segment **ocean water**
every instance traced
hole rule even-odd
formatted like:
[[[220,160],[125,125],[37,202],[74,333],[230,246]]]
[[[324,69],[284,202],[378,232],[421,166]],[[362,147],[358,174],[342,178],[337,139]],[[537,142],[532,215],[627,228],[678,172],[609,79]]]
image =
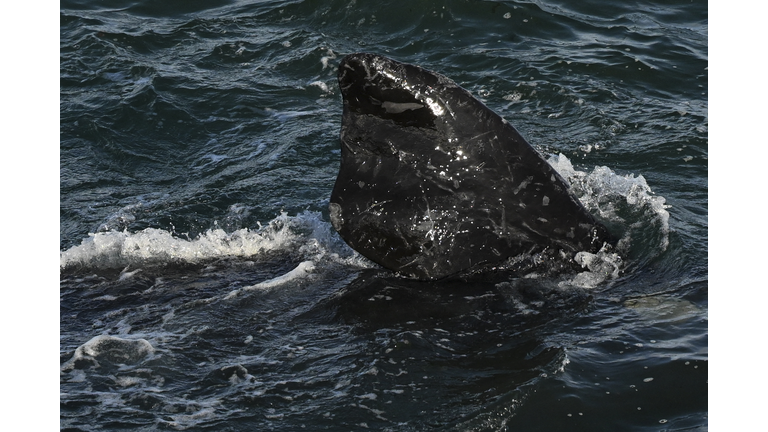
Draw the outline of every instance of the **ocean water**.
[[[704,1],[617,2],[353,1],[82,1],[60,2],[60,430],[258,430],[641,431],[708,430],[708,8]],[[375,52],[447,75],[507,120],[564,176],[585,206],[621,238],[616,252],[577,255],[582,270],[559,275],[498,273],[471,280],[416,282],[394,276],[350,250],[330,226],[327,205],[339,165],[340,96],[335,69],[343,55],[361,51]]]

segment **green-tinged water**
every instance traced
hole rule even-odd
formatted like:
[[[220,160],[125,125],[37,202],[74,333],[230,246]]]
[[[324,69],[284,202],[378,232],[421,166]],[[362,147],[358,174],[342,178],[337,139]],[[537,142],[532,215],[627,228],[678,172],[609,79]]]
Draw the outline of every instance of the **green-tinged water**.
[[[707,4],[699,1],[653,2],[315,1],[156,2],[83,0],[60,3],[60,72],[61,430],[346,430],[606,431],[707,430],[708,311],[707,104]],[[352,252],[332,230],[326,208],[339,166],[340,97],[335,70],[344,54],[372,51],[447,75],[515,126],[572,184],[584,205],[622,238],[621,255],[596,257],[583,272],[551,279],[537,275],[492,275],[477,281],[415,282],[395,277]]]

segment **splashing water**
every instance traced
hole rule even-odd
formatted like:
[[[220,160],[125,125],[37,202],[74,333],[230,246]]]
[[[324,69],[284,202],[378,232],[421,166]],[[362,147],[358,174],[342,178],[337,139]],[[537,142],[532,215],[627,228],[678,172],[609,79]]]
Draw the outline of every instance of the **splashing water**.
[[[661,252],[665,251],[669,244],[669,215],[665,198],[654,195],[650,187],[642,175],[619,175],[606,166],[596,167],[590,172],[579,171],[574,168],[570,160],[562,154],[551,156],[548,161],[568,183],[572,191],[589,211],[603,219],[609,221],[624,223],[628,220],[627,210],[620,207],[623,201],[629,208],[629,212],[632,216],[643,215],[639,217],[632,217],[631,220],[638,220],[629,228],[638,228],[647,224],[649,219],[659,227],[658,233],[660,237],[657,245]]]
[[[580,171],[574,168],[570,160],[562,154],[551,156],[548,161],[568,183],[572,192],[578,197],[587,210],[615,227],[620,226],[623,233],[617,244],[616,252],[606,246],[595,254],[583,251],[576,254],[574,260],[586,270],[564,283],[583,288],[594,288],[605,281],[618,277],[625,264],[622,255],[627,253],[633,238],[638,239],[651,237],[655,239],[655,248],[659,254],[667,250],[669,243],[669,216],[665,198],[654,195],[643,176],[630,174],[622,176],[605,166],[596,167],[590,172]],[[626,220],[636,220],[629,225]]]

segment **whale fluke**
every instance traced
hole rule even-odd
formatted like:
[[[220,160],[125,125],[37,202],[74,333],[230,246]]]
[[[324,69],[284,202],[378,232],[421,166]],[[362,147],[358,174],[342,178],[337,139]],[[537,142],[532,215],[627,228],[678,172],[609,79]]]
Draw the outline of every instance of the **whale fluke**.
[[[570,192],[564,180],[510,124],[447,77],[413,65],[398,62],[376,54],[359,53],[346,56],[339,66],[338,79],[343,99],[341,134],[341,166],[331,196],[329,210],[333,227],[352,248],[373,261],[404,276],[426,280],[438,279],[479,267],[498,264],[517,256],[548,250],[571,254],[581,251],[597,252],[605,242],[613,242],[608,230],[590,214]]]

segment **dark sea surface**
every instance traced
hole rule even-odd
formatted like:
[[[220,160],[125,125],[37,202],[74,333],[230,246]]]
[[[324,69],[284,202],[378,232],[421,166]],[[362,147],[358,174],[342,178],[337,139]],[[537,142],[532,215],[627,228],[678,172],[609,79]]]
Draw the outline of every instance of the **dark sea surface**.
[[[606,0],[513,2],[461,1],[61,1],[60,7],[60,430],[151,430],[632,431],[708,430],[708,8],[703,1],[610,2]],[[371,51],[447,75],[509,121],[570,182],[574,194],[622,240],[614,252],[580,255],[581,271],[556,275],[499,273],[480,278],[427,283],[400,279],[349,249],[331,227],[327,207],[339,166],[341,105],[335,70],[344,54]]]

